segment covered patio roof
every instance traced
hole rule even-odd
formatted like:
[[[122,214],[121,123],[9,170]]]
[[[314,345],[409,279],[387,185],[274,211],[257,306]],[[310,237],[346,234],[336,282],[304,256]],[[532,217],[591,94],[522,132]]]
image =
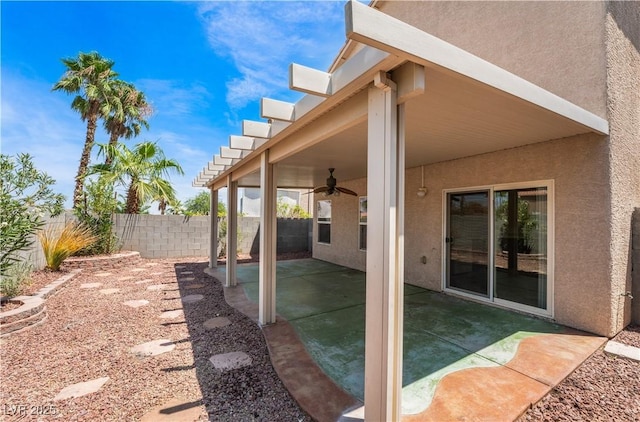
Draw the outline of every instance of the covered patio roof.
[[[243,121],[242,136],[230,136],[229,147],[224,147],[194,180],[194,185],[220,188],[227,185],[229,173],[240,186],[259,186],[260,153],[270,149],[270,163],[278,163],[276,184],[280,187],[308,188],[323,184],[330,166],[338,169],[340,181],[366,177],[367,123],[367,96],[364,89],[372,83],[373,75],[381,71],[390,74],[392,79],[410,78],[414,81],[411,95],[403,98],[400,91],[398,103],[405,102],[406,168],[464,157],[592,132],[608,135],[608,124],[606,120],[501,68],[431,35],[358,2],[349,2],[346,6],[346,34],[358,51],[330,74],[294,64],[290,68],[290,87],[308,94],[295,104],[268,99],[262,99],[261,114],[267,121]]]

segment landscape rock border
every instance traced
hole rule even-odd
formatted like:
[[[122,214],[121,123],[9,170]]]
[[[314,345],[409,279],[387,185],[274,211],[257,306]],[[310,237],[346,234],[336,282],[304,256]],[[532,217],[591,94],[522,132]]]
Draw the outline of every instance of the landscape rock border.
[[[109,255],[76,257],[70,257],[64,261],[64,267],[70,269],[99,269],[104,270],[115,269],[131,265],[135,265],[141,263],[141,257],[139,252],[135,251],[123,251]]]
[[[34,294],[30,296],[19,296],[9,299],[8,302],[13,303],[22,303],[21,307],[0,313],[0,337],[5,337],[11,334],[23,331],[39,324],[45,321],[47,317],[45,303],[46,299],[56,293],[66,282],[70,280],[83,270],[75,269],[39,290]]]

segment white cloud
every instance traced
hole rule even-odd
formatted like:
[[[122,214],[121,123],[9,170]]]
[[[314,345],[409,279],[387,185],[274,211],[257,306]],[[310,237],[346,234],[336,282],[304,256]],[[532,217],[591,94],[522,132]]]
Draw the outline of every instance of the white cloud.
[[[241,75],[227,81],[227,103],[233,109],[239,109],[264,96],[270,96],[276,93],[291,98],[293,94],[288,91],[288,65],[293,61],[312,67],[327,68],[344,42],[343,17],[343,3],[331,1],[283,2],[265,1],[246,1],[244,2],[208,2],[200,4],[198,11],[207,31],[209,43],[217,54],[230,59]]]
[[[202,85],[194,82],[187,86],[183,86],[177,81],[153,79],[142,79],[135,82],[136,87],[144,93],[148,101],[152,106],[155,118],[174,118],[178,116],[187,116],[193,113],[196,109],[207,105],[210,95],[206,88]]]

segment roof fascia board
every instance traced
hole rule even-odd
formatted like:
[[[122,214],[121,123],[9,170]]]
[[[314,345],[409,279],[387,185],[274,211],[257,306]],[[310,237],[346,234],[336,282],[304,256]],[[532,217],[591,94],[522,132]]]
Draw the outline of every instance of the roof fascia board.
[[[472,79],[574,121],[597,133],[604,135],[609,134],[609,126],[606,120],[554,94],[466,51],[399,20],[354,0],[350,0],[345,6],[346,32],[348,38],[368,45],[426,66],[436,66]]]

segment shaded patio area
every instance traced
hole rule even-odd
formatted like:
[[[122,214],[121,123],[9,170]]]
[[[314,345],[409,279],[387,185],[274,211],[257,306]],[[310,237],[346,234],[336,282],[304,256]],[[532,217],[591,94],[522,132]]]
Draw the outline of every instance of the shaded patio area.
[[[604,343],[605,338],[592,336],[537,318],[461,299],[405,284],[402,420],[440,420],[464,417],[476,419],[513,420],[543,396]],[[318,260],[305,259],[277,262],[277,313],[292,326],[308,353],[327,376],[353,397],[362,403],[364,389],[365,273]],[[238,282],[247,298],[255,304],[258,300],[258,264],[244,264],[237,267]],[[355,407],[346,417],[362,419],[363,409]]]

